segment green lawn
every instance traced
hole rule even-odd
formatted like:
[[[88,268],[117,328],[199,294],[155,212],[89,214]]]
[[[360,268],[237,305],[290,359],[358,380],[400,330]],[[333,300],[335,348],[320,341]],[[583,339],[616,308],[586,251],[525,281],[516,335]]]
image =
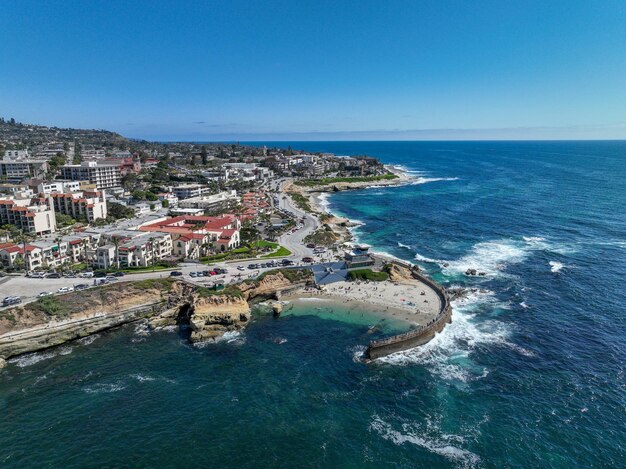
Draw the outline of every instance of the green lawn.
[[[352,280],[359,280],[380,281],[384,281],[388,279],[389,275],[385,272],[376,272],[369,269],[360,269],[354,270],[349,272],[349,275]]]
[[[293,253],[289,250],[283,246],[279,246],[278,250],[274,252],[261,256],[261,258],[266,258],[285,257],[289,256]]]

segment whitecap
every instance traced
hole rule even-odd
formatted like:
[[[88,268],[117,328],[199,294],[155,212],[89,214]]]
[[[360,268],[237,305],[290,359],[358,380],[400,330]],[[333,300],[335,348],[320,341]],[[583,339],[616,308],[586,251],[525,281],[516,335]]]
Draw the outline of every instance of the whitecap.
[[[153,381],[156,379],[148,375],[138,374],[134,374],[130,376],[140,382],[146,382]]]
[[[111,393],[121,391],[127,388],[126,386],[120,382],[114,383],[100,383],[90,386],[85,387],[84,391],[90,394]]]
[[[478,273],[482,272],[490,276],[495,276],[502,275],[502,271],[509,265],[516,264],[524,261],[532,251],[533,247],[526,243],[510,239],[492,240],[475,244],[468,253],[457,260],[447,262],[448,265],[443,268],[444,273],[463,273],[470,269],[475,269]]]
[[[550,269],[552,273],[557,273],[565,266],[561,263],[556,261],[550,261],[549,264],[551,267],[551,269]]]
[[[438,429],[434,429],[428,421],[427,428],[421,428],[416,424],[403,424],[401,431],[393,429],[392,425],[375,415],[373,420],[370,424],[370,430],[374,430],[383,438],[390,441],[399,446],[409,443],[423,448],[431,452],[445,457],[450,460],[460,462],[470,466],[475,466],[480,460],[479,456],[467,450],[462,448],[459,444],[464,442],[464,438],[460,436],[445,434]]]
[[[457,177],[430,177],[432,178],[426,177],[418,177],[418,178],[410,183],[412,185],[419,185],[433,182],[448,181],[455,181],[460,179]]]

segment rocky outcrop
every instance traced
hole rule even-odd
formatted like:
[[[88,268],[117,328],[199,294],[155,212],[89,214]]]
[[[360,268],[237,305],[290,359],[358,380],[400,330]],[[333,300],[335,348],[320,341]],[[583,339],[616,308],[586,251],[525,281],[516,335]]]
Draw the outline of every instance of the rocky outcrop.
[[[240,330],[247,324],[250,319],[250,308],[247,302],[244,298],[222,295],[215,295],[206,297],[196,297],[191,305],[193,311],[190,318],[190,325],[192,332],[190,338],[191,342],[200,342],[214,339],[222,335],[226,332]]]
[[[387,272],[391,281],[397,282],[401,282],[412,281],[414,278],[411,269],[407,267],[394,262],[387,264]]]
[[[278,272],[268,274],[263,277],[259,281],[247,283],[243,283],[239,285],[239,289],[243,292],[245,298],[249,300],[255,298],[278,298],[281,294],[302,286],[306,283],[306,279],[299,280],[294,282],[285,277],[282,272]]]

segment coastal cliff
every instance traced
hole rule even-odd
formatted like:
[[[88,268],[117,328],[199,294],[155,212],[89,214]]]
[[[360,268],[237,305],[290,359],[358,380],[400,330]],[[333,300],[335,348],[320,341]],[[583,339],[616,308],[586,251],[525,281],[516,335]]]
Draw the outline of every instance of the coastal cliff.
[[[122,282],[83,291],[48,297],[5,311],[0,318],[0,368],[4,366],[7,358],[51,347],[138,320],[147,319],[149,326],[153,328],[184,323],[188,323],[192,331],[189,341],[196,342],[213,340],[227,332],[240,330],[250,322],[251,310],[248,302],[258,298],[278,297],[284,292],[300,288],[310,280],[311,272],[294,269],[286,271],[277,270],[250,281],[230,286],[218,292],[182,281],[170,279],[153,279],[134,282]]]

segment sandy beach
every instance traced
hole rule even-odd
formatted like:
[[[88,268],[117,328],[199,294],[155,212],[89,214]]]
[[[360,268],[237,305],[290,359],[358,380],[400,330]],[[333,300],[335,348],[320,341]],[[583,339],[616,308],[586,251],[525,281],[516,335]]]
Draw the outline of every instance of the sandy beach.
[[[339,282],[324,286],[319,289],[307,289],[289,296],[284,296],[280,299],[287,301],[296,301],[303,298],[314,298],[327,299],[345,305],[353,305],[366,311],[378,315],[382,318],[391,318],[405,322],[412,326],[426,324],[438,314],[440,308],[439,299],[435,292],[430,288],[418,281],[408,281],[400,283],[387,281],[383,282],[367,282],[363,281],[351,282]]]

